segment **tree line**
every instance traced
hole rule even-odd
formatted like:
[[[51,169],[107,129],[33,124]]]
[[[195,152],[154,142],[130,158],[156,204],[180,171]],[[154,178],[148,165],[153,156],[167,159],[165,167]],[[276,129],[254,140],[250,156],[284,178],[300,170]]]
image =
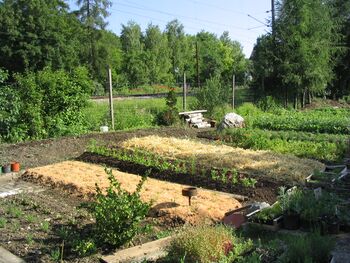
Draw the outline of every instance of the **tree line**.
[[[143,33],[139,24],[131,21],[123,25],[119,36],[112,32],[107,30],[105,19],[109,14],[108,10],[111,6],[111,2],[107,0],[77,0],[78,10],[71,11],[66,1],[60,0],[5,0],[0,2],[0,68],[7,70],[11,74],[20,72],[31,71],[35,72],[49,67],[55,70],[62,70],[70,71],[79,66],[87,67],[97,89],[102,89],[106,79],[106,70],[107,66],[111,67],[114,81],[119,86],[135,87],[145,84],[174,84],[180,82],[185,71],[189,82],[196,86],[211,76],[218,75],[225,81],[230,82],[233,72],[237,75],[239,80],[243,80],[249,64],[243,54],[241,45],[236,41],[231,40],[226,31],[220,37],[204,30],[195,35],[186,34],[183,25],[177,20],[170,21],[163,32],[158,25],[149,24]]]
[[[320,96],[338,99],[350,94],[350,1],[336,0],[279,0],[277,4],[277,11],[276,20],[271,32],[258,38],[251,57],[252,63],[253,88],[257,97],[269,95],[281,101],[286,105],[293,103],[295,107],[302,106],[311,101],[313,97]]]

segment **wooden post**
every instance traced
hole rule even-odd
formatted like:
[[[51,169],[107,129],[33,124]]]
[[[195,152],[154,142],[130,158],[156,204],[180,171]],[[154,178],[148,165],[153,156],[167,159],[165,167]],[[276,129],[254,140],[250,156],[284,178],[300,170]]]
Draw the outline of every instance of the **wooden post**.
[[[186,78],[186,74],[184,71],[183,76],[183,111],[186,111],[186,97],[187,89]]]
[[[235,75],[233,75],[232,84],[232,109],[236,108],[235,107]]]
[[[197,88],[200,88],[200,83],[199,68],[199,53],[198,44],[198,40],[196,40],[196,66],[197,82]]]
[[[110,114],[111,120],[112,130],[114,130],[114,114],[113,103],[113,99],[112,82],[112,77],[111,70],[112,69],[108,68],[108,77],[109,93],[109,98],[110,110]]]

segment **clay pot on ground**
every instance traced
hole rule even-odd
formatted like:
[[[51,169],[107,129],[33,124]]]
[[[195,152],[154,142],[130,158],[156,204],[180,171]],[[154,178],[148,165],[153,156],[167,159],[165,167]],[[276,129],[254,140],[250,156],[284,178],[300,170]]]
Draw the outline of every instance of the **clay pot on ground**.
[[[11,164],[6,164],[2,166],[2,172],[5,173],[10,173],[11,171]]]
[[[20,170],[20,166],[19,162],[12,162],[11,165],[11,171],[14,172],[19,172]]]
[[[296,230],[300,228],[300,215],[296,213],[288,213],[283,216],[283,226],[285,229],[292,230]]]

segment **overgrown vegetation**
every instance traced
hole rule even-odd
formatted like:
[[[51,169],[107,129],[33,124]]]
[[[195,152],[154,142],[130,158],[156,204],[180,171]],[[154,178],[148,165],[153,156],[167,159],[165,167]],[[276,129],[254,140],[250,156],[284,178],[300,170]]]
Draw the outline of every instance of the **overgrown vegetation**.
[[[65,135],[77,135],[86,132],[86,124],[83,115],[83,110],[87,103],[91,89],[91,82],[86,69],[78,67],[69,74],[62,70],[54,71],[48,68],[36,73],[31,72],[15,75],[15,81],[12,85],[5,84],[9,77],[7,72],[0,71],[1,78],[0,79],[0,140],[7,141],[19,141],[40,139]]]
[[[232,229],[221,225],[215,226],[204,226],[190,227],[186,228],[176,235],[171,244],[169,250],[169,261],[182,258],[184,262],[198,262],[202,263],[221,262],[230,262],[242,258],[242,255],[250,251],[253,247],[253,242],[250,240],[246,240],[237,237],[233,234]]]

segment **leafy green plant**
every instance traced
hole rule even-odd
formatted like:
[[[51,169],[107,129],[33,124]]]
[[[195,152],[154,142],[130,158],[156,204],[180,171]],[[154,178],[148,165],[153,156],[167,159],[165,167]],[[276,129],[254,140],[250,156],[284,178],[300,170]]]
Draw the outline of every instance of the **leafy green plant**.
[[[36,221],[37,220],[36,216],[32,215],[33,214],[29,214],[25,216],[25,220],[29,223],[32,223]]]
[[[257,183],[257,180],[253,178],[250,178],[246,177],[239,180],[241,181],[241,182],[244,187],[249,187],[254,188],[256,183]]]
[[[4,228],[5,227],[7,222],[6,218],[2,217],[0,217],[0,228]]]
[[[255,215],[254,218],[260,222],[262,223],[266,223],[282,215],[283,213],[283,211],[281,206],[277,201],[277,203],[270,207],[265,208]]]
[[[50,258],[55,262],[59,262],[61,258],[60,248],[56,248],[52,250],[51,250],[50,254]]]
[[[71,235],[72,230],[71,229],[71,228],[63,226],[61,226],[57,231],[57,235],[63,240],[68,240]]]
[[[93,213],[96,220],[96,230],[102,242],[118,247],[132,240],[136,235],[145,231],[145,227],[142,227],[140,223],[146,216],[150,208],[150,203],[145,203],[140,200],[140,192],[147,177],[143,177],[137,186],[135,192],[130,193],[122,189],[120,184],[113,175],[112,171],[106,168],[105,170],[108,176],[110,185],[106,190],[106,194],[96,183],[96,193],[94,209]]]
[[[43,221],[41,224],[41,228],[44,232],[48,232],[50,228],[50,223],[47,221]]]
[[[29,233],[26,237],[26,242],[28,245],[32,245],[34,243],[34,239],[32,238],[34,238],[33,234]]]
[[[295,213],[299,214],[301,211],[303,207],[302,208],[303,200],[303,191],[297,188],[289,190],[288,191],[285,187],[281,187],[279,190],[279,194],[278,199],[281,206],[282,210],[285,214],[295,214]]]
[[[16,205],[10,205],[12,206],[8,207],[7,212],[9,215],[15,218],[19,218],[19,217],[23,216],[23,212],[20,208],[15,206]]]
[[[73,250],[75,253],[76,251],[79,256],[88,256],[95,253],[97,250],[97,248],[94,240],[90,239],[84,240],[79,240],[81,239],[77,240],[76,241],[74,245]]]

